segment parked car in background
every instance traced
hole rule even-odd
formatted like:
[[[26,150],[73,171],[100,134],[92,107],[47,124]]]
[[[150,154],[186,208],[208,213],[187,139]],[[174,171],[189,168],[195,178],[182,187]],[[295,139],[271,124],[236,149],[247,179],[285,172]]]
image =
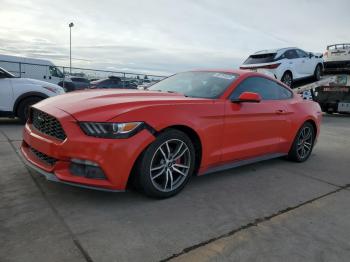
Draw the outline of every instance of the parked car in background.
[[[324,66],[325,72],[349,71],[350,71],[350,43],[346,43],[348,44],[336,44],[327,46],[327,50],[324,54]]]
[[[323,69],[323,60],[322,55],[316,55],[310,52],[306,52],[298,48],[293,47],[289,48],[285,48],[259,51],[248,57],[240,67],[240,69],[246,69],[254,71],[261,69],[269,70],[276,78],[289,86],[291,86],[295,80],[313,76],[316,80],[320,79]]]
[[[128,80],[123,81],[120,77],[112,76],[110,76],[110,77],[106,79],[102,79],[90,82],[91,86],[89,87],[95,89],[93,88],[111,89],[115,88],[120,89],[137,89],[137,85],[131,81],[126,81]]]
[[[64,92],[63,88],[55,84],[42,81],[34,79],[24,78],[18,78],[4,69],[0,68],[0,117],[19,117],[23,123],[28,117],[29,107],[38,102],[46,98],[65,93]]]
[[[14,56],[6,55],[0,55],[0,66],[6,70],[14,75],[19,77],[35,79],[56,84],[63,81],[64,75],[61,71],[55,64],[48,60],[23,57]]]
[[[21,149],[28,166],[40,173],[50,180],[87,188],[114,191],[124,191],[128,185],[134,183],[151,197],[164,198],[173,196],[182,190],[194,174],[203,175],[263,160],[284,156],[296,162],[302,162],[308,159],[319,134],[322,114],[319,104],[315,102],[304,100],[281,82],[262,74],[241,70],[197,71],[178,73],[151,86],[148,91],[138,90],[92,90],[88,92],[75,92],[34,105],[31,110],[31,117],[24,128]]]
[[[62,87],[67,91],[65,92],[70,92],[72,91],[86,89],[90,87],[90,80],[86,79],[88,78],[72,76],[70,77],[66,77],[64,80],[64,81],[59,82],[58,85]]]
[[[70,80],[74,83],[76,91],[77,90],[85,89],[90,87],[90,83],[89,79],[82,77],[72,77],[74,76],[70,77]]]
[[[141,84],[138,85],[138,89],[145,90],[147,89],[155,83],[156,83],[156,81],[152,81],[148,79],[143,79]]]

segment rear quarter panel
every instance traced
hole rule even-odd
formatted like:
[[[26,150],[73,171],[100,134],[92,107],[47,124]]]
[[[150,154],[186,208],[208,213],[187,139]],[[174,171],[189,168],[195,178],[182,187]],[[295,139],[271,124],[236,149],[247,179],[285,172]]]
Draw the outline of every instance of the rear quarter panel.
[[[308,100],[303,100],[302,98],[296,97],[289,105],[291,114],[288,115],[288,119],[291,123],[291,129],[289,134],[290,136],[289,142],[290,141],[289,145],[286,145],[286,152],[288,152],[291,146],[298,131],[306,121],[311,121],[315,124],[316,130],[316,140],[320,133],[320,129],[322,118],[322,111],[318,103]]]

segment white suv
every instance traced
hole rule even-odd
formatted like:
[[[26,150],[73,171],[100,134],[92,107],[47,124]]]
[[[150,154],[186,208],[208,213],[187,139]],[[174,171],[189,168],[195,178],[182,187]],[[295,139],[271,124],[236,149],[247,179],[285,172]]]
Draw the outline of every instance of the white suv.
[[[26,78],[17,78],[13,75],[4,69],[0,68],[0,117],[19,117],[23,123],[28,117],[29,107],[34,104],[46,98],[58,95],[64,93],[64,89],[58,85],[38,80]]]
[[[312,53],[308,53],[298,48],[293,47],[291,48],[286,48],[270,50],[265,50],[257,52],[249,56],[241,66],[240,69],[245,69],[257,71],[262,69],[265,71],[270,71],[275,77],[277,79],[290,86],[292,85],[293,81],[312,76],[317,80],[320,79],[323,69],[323,60],[322,55],[316,55]]]
[[[324,55],[324,63],[325,71],[329,72],[344,71],[349,71],[350,69],[350,43],[346,44],[336,44],[327,46],[327,49]]]

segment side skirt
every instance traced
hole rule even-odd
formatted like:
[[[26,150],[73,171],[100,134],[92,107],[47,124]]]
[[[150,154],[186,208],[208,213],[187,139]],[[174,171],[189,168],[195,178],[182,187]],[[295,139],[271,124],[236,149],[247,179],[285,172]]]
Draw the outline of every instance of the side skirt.
[[[285,153],[273,153],[275,154],[270,154],[252,158],[241,160],[237,160],[233,162],[225,164],[218,166],[213,167],[208,169],[204,172],[198,175],[206,175],[212,173],[218,172],[234,168],[246,165],[263,161],[280,157],[288,155]]]

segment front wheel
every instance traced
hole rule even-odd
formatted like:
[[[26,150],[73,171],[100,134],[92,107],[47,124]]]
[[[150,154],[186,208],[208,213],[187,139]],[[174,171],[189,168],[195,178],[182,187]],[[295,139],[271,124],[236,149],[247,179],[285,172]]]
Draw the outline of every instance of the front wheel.
[[[293,161],[298,162],[303,162],[307,160],[311,154],[314,145],[315,133],[316,131],[313,126],[310,122],[306,122],[299,130],[294,140],[292,147],[289,152],[288,154],[288,158]]]
[[[143,153],[137,164],[137,174],[142,190],[149,196],[159,198],[167,198],[175,195],[183,189],[189,180],[193,173],[195,164],[195,150],[191,141],[187,135],[179,130],[169,129],[157,137],[157,138]]]

